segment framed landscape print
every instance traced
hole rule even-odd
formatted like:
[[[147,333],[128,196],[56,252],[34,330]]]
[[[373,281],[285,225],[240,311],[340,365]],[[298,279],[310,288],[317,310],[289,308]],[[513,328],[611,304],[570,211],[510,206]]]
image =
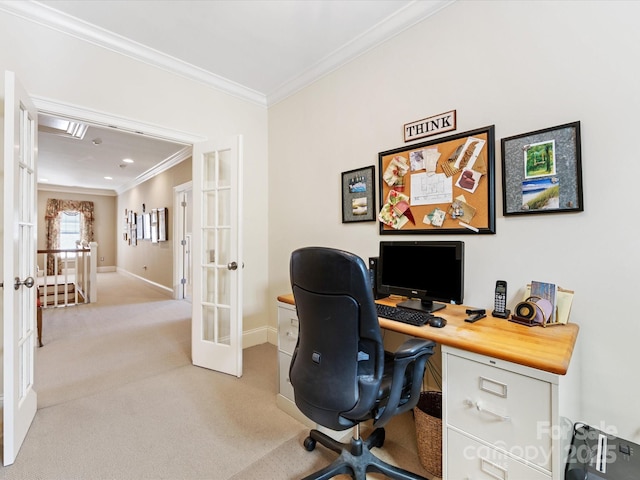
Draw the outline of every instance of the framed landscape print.
[[[504,215],[520,215],[583,211],[580,133],[580,122],[571,123],[518,135],[502,139],[503,209]]]

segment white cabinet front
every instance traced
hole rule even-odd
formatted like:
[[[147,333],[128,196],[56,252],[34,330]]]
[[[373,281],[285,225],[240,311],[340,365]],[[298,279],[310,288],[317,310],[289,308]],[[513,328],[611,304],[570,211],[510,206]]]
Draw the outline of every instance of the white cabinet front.
[[[447,425],[455,427],[459,430],[484,441],[496,448],[540,466],[550,471],[552,446],[551,433],[551,385],[544,381],[453,355],[447,355],[447,376],[448,380],[446,404]],[[447,450],[455,452],[449,444]],[[450,479],[458,478],[450,475]]]
[[[447,479],[453,480],[550,480],[550,475],[525,464],[490,447],[474,440],[454,430],[449,430],[447,444],[448,453],[447,458]]]

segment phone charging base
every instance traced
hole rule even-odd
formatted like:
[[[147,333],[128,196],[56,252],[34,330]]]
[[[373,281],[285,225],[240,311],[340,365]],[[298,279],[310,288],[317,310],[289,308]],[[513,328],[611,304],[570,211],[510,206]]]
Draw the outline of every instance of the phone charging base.
[[[492,313],[492,316],[499,318],[504,318],[504,319],[508,318],[510,314],[510,309],[509,311],[508,309],[503,312],[499,312],[494,310]]]

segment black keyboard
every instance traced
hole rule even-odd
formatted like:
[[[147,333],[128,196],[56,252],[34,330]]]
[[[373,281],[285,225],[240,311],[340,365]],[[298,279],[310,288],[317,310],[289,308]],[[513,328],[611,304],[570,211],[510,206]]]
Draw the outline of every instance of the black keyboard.
[[[378,316],[384,318],[412,325],[419,326],[425,325],[433,315],[429,313],[405,309],[376,303],[376,305]]]

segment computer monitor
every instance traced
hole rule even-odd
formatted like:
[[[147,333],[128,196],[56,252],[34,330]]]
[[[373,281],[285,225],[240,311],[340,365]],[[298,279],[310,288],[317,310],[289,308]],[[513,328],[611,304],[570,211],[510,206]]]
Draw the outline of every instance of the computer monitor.
[[[464,289],[464,242],[460,241],[381,241],[378,262],[380,284],[378,286],[380,293],[389,295],[393,294],[409,297],[408,301],[400,302],[397,306],[422,311],[433,312],[445,307],[447,303],[462,304]]]

